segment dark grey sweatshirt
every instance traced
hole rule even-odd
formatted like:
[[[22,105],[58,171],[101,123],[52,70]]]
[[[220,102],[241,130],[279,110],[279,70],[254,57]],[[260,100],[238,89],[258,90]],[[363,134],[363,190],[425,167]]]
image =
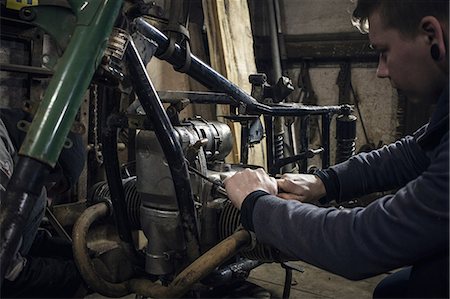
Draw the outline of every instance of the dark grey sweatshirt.
[[[322,208],[292,200],[288,201],[257,191],[246,198],[242,207],[243,226],[254,230],[259,241],[273,246],[293,259],[299,259],[350,279],[362,279],[404,266],[411,265],[433,256],[440,255],[448,256],[449,234],[449,195],[448,88],[440,97],[435,111],[429,123],[420,129],[412,136],[407,137],[373,152],[356,155],[346,162],[330,167],[329,171],[333,171],[335,175],[329,176],[325,186],[335,185],[326,192],[337,192],[328,195],[341,201],[372,192],[399,189],[396,193],[378,199],[365,208],[342,209],[330,208]]]

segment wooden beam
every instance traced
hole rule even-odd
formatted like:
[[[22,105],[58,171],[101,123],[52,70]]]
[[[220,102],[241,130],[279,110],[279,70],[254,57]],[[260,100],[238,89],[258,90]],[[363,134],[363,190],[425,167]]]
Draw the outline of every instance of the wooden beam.
[[[253,47],[253,41],[248,6],[246,0],[203,0],[203,7],[205,22],[207,29],[208,42],[211,66],[220,73],[234,83],[246,91],[250,93],[251,89],[251,84],[249,83],[248,76],[257,72]],[[231,159],[227,162],[239,163],[240,133],[240,125],[235,123],[231,125],[235,141]],[[255,146],[249,156],[249,163],[261,165],[264,165],[264,158],[262,146]],[[228,106],[219,105],[217,108],[217,116],[225,116],[230,114]]]

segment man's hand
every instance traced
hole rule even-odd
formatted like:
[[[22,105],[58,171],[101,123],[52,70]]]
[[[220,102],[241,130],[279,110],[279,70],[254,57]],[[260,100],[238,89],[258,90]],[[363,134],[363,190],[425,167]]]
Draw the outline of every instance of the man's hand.
[[[326,195],[325,187],[323,183],[317,176],[309,174],[286,174],[282,176],[282,178],[277,180],[279,191],[278,196],[285,199],[290,199],[297,200],[303,202],[314,202]]]
[[[276,180],[268,175],[262,168],[255,169],[257,170],[246,169],[232,176],[225,179],[224,184],[229,198],[235,207],[236,206],[240,210],[242,203],[247,196],[254,191],[258,190],[262,190],[267,192],[270,194],[276,195],[278,190]]]

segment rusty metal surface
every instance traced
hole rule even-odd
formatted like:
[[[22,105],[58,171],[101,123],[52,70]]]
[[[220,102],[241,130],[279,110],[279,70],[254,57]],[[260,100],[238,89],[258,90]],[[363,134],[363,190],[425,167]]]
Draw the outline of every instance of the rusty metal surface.
[[[74,225],[77,220],[87,207],[86,201],[82,201],[73,203],[66,204],[56,205],[51,208],[51,211],[60,224],[64,227],[66,226],[70,226]]]
[[[233,256],[251,243],[251,238],[249,232],[243,230],[238,231],[215,246],[201,256],[179,274],[168,287],[163,286],[145,279],[133,279],[118,283],[112,283],[107,281],[96,272],[93,262],[89,255],[87,245],[87,236],[90,226],[97,220],[106,217],[109,213],[109,209],[106,203],[100,203],[86,209],[75,225],[73,231],[73,247],[76,264],[86,283],[95,291],[105,296],[114,297],[119,297],[134,293],[148,297],[159,298],[173,298],[180,297],[190,290],[195,283],[199,281],[221,264]]]
[[[201,256],[185,269],[166,287],[161,286],[146,280],[130,280],[129,282],[132,292],[148,297],[161,298],[177,298],[182,296],[191,289],[194,284],[199,281],[218,266],[233,256],[241,250],[249,245],[251,238],[249,231],[241,230],[228,237]]]

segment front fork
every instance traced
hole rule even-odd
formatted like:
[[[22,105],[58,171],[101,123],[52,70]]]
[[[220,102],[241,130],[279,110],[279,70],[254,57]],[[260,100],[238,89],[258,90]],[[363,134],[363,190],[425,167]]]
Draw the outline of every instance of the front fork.
[[[100,62],[115,21],[120,12],[122,5],[122,1],[112,0],[92,1],[73,0],[69,2],[77,22],[71,38],[63,55],[59,61],[55,72],[19,152],[19,159],[12,176],[7,186],[6,194],[2,199],[0,217],[0,281],[2,282],[13,257],[18,249],[23,229],[31,211],[43,188],[49,172],[56,164],[68,133],[76,116],[84,95]]]

